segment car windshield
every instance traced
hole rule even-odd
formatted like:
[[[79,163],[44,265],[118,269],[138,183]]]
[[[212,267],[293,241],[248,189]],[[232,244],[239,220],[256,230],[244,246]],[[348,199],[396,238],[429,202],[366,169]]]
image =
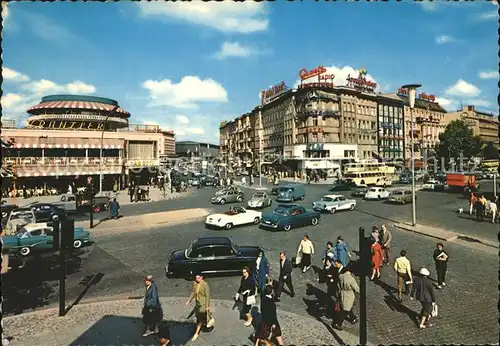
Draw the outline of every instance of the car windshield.
[[[393,191],[393,195],[402,195],[403,193],[403,191]]]
[[[329,197],[322,197],[321,201],[328,202],[332,202],[333,200],[333,198]]]
[[[284,208],[277,208],[274,210],[274,214],[281,215],[283,216],[288,214],[288,210]]]
[[[264,198],[265,196],[265,194],[261,192],[257,193],[254,193],[252,197],[253,198]]]
[[[376,192],[379,191],[375,188],[371,188],[370,187],[369,192]]]
[[[280,189],[279,187],[279,192],[284,192],[291,193],[292,191],[292,189],[290,188],[281,187]]]
[[[228,190],[227,190],[223,189],[225,190],[220,190],[216,192],[216,195],[222,195],[227,194]]]
[[[193,250],[193,246],[194,242],[193,241],[185,251],[185,253],[186,257],[190,257],[191,254]]]
[[[24,211],[26,212],[13,213],[11,217],[11,220],[24,219],[28,218],[32,218],[32,213],[28,211]]]

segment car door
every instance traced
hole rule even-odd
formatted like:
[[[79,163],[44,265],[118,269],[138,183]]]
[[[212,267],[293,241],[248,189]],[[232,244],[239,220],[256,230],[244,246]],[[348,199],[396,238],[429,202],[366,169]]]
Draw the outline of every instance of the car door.
[[[226,200],[227,202],[231,202],[231,203],[236,201],[236,197],[237,195],[234,190],[231,190],[227,192],[226,196]]]
[[[301,207],[298,207],[294,210],[296,210],[296,216],[295,214],[296,220],[297,218],[296,224],[300,226],[303,226],[309,223],[310,219],[306,214],[306,213],[305,209]]]
[[[336,200],[337,206],[337,210],[343,210],[348,209],[347,203],[345,197],[341,196],[338,196]]]
[[[412,202],[412,192],[410,191],[405,191],[403,192],[404,194],[403,198],[405,202],[410,203],[408,202]]]
[[[44,250],[48,248],[47,241],[47,236],[44,232],[44,228],[39,228],[41,229],[37,229],[30,232],[30,237],[28,238],[30,242],[34,249],[39,250]]]
[[[196,257],[193,261],[193,266],[194,270],[199,270],[205,272],[212,272],[216,266],[215,261],[214,253],[213,251],[213,247],[209,246],[205,246],[197,249],[196,253]]]
[[[46,243],[48,248],[52,248],[53,246],[53,229],[52,227],[48,227],[44,229],[43,229],[42,233],[46,235]]]
[[[215,260],[214,271],[223,272],[241,271],[244,265],[242,262],[240,257],[234,251],[231,246],[227,245],[218,245],[213,247],[213,249]]]
[[[237,207],[236,211],[237,213],[238,214],[233,217],[234,219],[234,224],[237,225],[242,225],[248,223],[248,213],[246,213],[246,211],[241,208]]]

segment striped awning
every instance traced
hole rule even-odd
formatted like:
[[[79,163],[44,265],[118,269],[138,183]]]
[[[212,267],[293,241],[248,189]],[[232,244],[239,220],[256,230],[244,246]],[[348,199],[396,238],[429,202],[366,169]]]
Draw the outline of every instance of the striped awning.
[[[2,165],[0,168],[0,177],[3,178],[11,178],[15,176],[15,174],[11,166]]]
[[[97,102],[77,101],[51,101],[47,102],[41,102],[40,104],[33,106],[28,109],[28,113],[33,110],[44,109],[71,109],[92,110],[111,111],[114,107],[113,105],[102,103]],[[116,113],[128,114],[130,113],[125,110],[121,108],[117,108]]]
[[[13,147],[18,149],[25,148],[44,148],[49,149],[53,148],[74,149],[101,149],[101,140],[97,138],[49,138],[27,137],[16,137]],[[102,143],[102,149],[124,149],[124,141],[119,139],[104,139]]]
[[[82,176],[95,175],[100,173],[99,167],[80,167],[61,166],[57,167],[41,167],[33,169],[22,168],[18,169],[17,173],[17,177],[46,177],[50,176],[54,177],[59,176]],[[114,167],[105,167],[102,173],[106,175],[111,174],[121,174],[121,167],[116,166]]]

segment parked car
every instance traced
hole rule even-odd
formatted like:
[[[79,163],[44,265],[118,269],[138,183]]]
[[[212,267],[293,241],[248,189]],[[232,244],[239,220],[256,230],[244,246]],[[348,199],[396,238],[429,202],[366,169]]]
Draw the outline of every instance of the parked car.
[[[53,227],[46,223],[32,223],[24,226],[14,235],[7,236],[3,237],[3,245],[5,249],[14,250],[19,249],[19,253],[23,256],[27,256],[34,252],[45,251],[49,251],[53,249]],[[90,233],[81,227],[74,227],[74,238],[73,247],[78,248],[82,247],[84,243],[90,242]]]
[[[269,195],[265,192],[257,192],[252,195],[252,197],[248,200],[247,204],[247,208],[264,208],[269,206],[272,204],[272,200]]]
[[[239,187],[235,186],[227,186],[229,187],[225,187],[215,192],[215,196],[222,195],[227,193],[227,191],[235,192],[241,194],[243,194],[242,190]]]
[[[360,184],[362,185],[358,185],[352,195],[355,197],[364,197],[368,191],[368,186],[364,184]]]
[[[398,182],[401,184],[407,184],[411,183],[411,176],[407,175],[401,175]]]
[[[356,200],[351,199],[347,199],[342,195],[324,195],[320,201],[313,202],[313,210],[320,212],[328,212],[332,214],[339,210],[354,210],[356,204]]]
[[[1,207],[2,219],[1,223],[3,229],[5,226],[8,220],[9,215],[11,211],[18,208],[18,206],[14,204],[7,204],[6,201],[2,201]]]
[[[375,186],[385,187],[390,186],[392,186],[392,180],[388,178],[382,178],[376,181]]]
[[[389,192],[383,188],[381,187],[373,187],[369,189],[364,198],[364,199],[369,200],[378,200],[385,199],[389,197]]]
[[[6,226],[4,231],[6,235],[10,235],[14,234],[23,226],[30,223],[36,223],[36,218],[34,212],[29,208],[18,208],[11,211],[8,217],[6,222]]]
[[[257,256],[262,249],[258,246],[239,246],[234,243],[227,237],[203,237],[192,242],[190,246],[186,249],[177,250],[172,252],[165,269],[167,276],[179,276],[183,277],[196,275],[196,273],[233,273],[239,275],[243,267],[248,266],[252,270],[255,268]]]
[[[59,218],[63,218],[66,214],[64,209],[56,205],[48,203],[35,203],[37,204],[32,204],[28,206],[34,213],[36,221],[37,223],[44,222],[52,222],[55,216]]]
[[[86,195],[78,194],[77,195],[71,194],[66,194],[61,197],[59,202],[54,203],[54,205],[62,209],[67,213],[74,213],[82,211],[86,211],[91,208],[91,203],[89,199]],[[110,202],[110,197],[106,195],[96,195],[92,201],[92,207],[94,212],[98,213],[104,210],[107,210]]]
[[[402,203],[400,204],[412,203],[412,191],[410,190],[394,190],[389,196],[388,201],[392,203]]]
[[[443,191],[446,185],[437,180],[433,179],[432,179],[430,180],[429,180],[422,185],[422,189],[424,190],[439,191]]]
[[[218,213],[210,215],[206,218],[205,224],[207,228],[215,227],[216,228],[221,228],[230,229],[234,226],[249,224],[254,224],[258,225],[262,216],[261,212],[246,209],[242,207],[230,207],[228,211],[224,213]]]
[[[298,200],[304,200],[305,196],[305,188],[303,184],[287,184],[279,186],[276,201],[281,202],[294,202]]]
[[[329,191],[334,192],[347,191],[351,191],[353,187],[352,185],[347,182],[337,182],[339,183],[335,183],[329,190]]]
[[[282,230],[289,231],[293,228],[309,225],[315,226],[319,223],[320,213],[316,211],[307,211],[303,206],[297,205],[280,205],[271,213],[263,214],[260,225],[265,228],[269,228],[273,230]]]
[[[228,189],[226,190],[221,190],[219,191],[212,197],[211,202],[214,204],[222,204],[238,202],[239,203],[243,202],[244,198],[244,194],[240,191],[238,191],[235,189]]]

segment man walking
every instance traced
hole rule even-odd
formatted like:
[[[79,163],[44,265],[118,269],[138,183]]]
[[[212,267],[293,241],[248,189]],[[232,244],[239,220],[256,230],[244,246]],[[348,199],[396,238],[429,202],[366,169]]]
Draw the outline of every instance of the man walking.
[[[384,260],[383,258],[384,265],[388,265],[390,264],[390,260],[392,244],[392,235],[385,224],[381,226],[381,232],[380,236],[381,240],[381,244],[383,249],[384,255]]]
[[[292,265],[291,261],[287,259],[285,252],[280,252],[280,269],[278,286],[276,294],[276,301],[280,302],[280,297],[283,290],[285,283],[290,293],[290,297],[294,297],[295,295],[293,286],[292,281]]]
[[[146,337],[152,334],[156,334],[159,332],[158,325],[163,319],[163,314],[158,295],[157,287],[153,280],[153,275],[148,275],[145,280],[146,291],[145,291],[143,311],[142,310],[143,318],[143,322],[145,326],[145,332],[142,337]]]
[[[403,285],[406,284],[407,286],[405,293],[409,292],[409,288],[413,280],[411,270],[411,266],[410,262],[406,256],[407,252],[403,249],[400,253],[400,257],[396,259],[394,266],[397,276],[397,281],[398,301],[402,304],[402,295]]]
[[[351,274],[349,268],[344,268],[343,272],[339,276],[340,299],[341,305],[341,311],[336,315],[336,320],[333,324],[333,327],[338,330],[342,330],[342,326],[343,322],[346,318],[353,324],[357,323],[357,318],[352,311],[355,299],[355,295],[360,293],[359,287],[355,279]]]

